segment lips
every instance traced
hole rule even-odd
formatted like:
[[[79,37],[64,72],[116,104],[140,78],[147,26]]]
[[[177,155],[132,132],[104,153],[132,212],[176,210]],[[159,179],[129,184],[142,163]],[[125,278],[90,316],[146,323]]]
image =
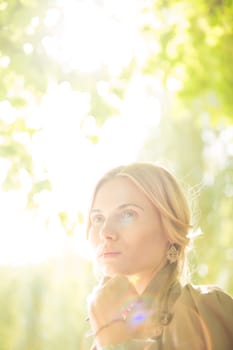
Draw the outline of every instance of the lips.
[[[100,257],[109,258],[107,257],[111,258],[109,257],[115,257],[121,254],[118,252],[104,252]]]
[[[100,258],[113,258],[119,256],[121,253],[119,251],[108,249],[103,249],[98,252],[97,253],[97,257]]]

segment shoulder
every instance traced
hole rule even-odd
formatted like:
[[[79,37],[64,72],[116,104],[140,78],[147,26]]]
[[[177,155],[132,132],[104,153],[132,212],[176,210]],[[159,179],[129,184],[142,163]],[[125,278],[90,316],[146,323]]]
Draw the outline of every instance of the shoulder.
[[[226,308],[233,310],[233,298],[219,287],[214,285],[202,285],[186,284],[185,286],[181,287],[179,296],[176,301],[174,305],[175,309],[179,306],[180,307],[182,305],[190,309],[194,309],[199,312],[205,309],[209,309],[209,308],[217,310],[217,309],[226,310]]]
[[[180,307],[184,309],[190,314],[191,312],[208,324],[211,325],[222,323],[222,325],[229,329],[230,327],[233,332],[233,298],[219,287],[211,285],[199,285],[187,284],[182,288],[180,296],[177,300],[174,310],[179,311]]]
[[[185,301],[191,301],[195,304],[202,303],[212,304],[212,303],[223,306],[226,305],[233,307],[233,298],[219,287],[214,285],[201,285],[187,284],[182,288],[180,298],[184,300]]]
[[[173,337],[179,338],[179,349],[195,349],[231,350],[233,342],[233,301],[232,297],[216,286],[188,284],[181,288],[180,294],[172,308],[172,320],[168,328],[169,335],[173,334]],[[213,343],[213,347],[209,347],[209,342]]]

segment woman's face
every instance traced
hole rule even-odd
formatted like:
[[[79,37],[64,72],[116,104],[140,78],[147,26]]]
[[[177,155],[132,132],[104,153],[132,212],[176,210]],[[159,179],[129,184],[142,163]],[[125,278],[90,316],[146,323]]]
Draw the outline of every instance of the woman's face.
[[[144,193],[129,179],[125,177],[118,177],[105,182],[99,189],[94,200],[92,208],[90,212],[90,220],[91,224],[89,232],[89,239],[93,248],[96,261],[103,273],[109,276],[113,276],[117,274],[122,274],[127,276],[152,272],[158,268],[164,260],[166,254],[168,242],[166,236],[162,230],[159,217],[157,210]]]

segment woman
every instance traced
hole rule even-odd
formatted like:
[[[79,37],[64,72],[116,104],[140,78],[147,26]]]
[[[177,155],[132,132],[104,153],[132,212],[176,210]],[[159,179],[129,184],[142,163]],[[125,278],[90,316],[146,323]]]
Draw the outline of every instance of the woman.
[[[89,215],[87,235],[93,249],[96,265],[102,276],[100,283],[92,292],[88,299],[88,313],[94,341],[93,349],[110,350],[143,350],[147,349],[172,350],[233,350],[233,299],[217,288],[209,287],[197,287],[184,282],[185,262],[186,251],[189,244],[190,213],[187,201],[180,186],[174,176],[162,167],[147,163],[135,163],[112,169],[99,180],[94,192]]]

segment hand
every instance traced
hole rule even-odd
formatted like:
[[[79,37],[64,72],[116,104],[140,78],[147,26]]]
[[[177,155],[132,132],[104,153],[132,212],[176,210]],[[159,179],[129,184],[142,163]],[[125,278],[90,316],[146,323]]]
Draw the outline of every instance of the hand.
[[[94,289],[88,299],[88,311],[92,329],[95,333],[103,326],[116,319],[120,319],[127,308],[129,308],[132,304],[137,303],[138,295],[135,289],[125,276],[118,275],[112,278],[106,278],[96,287]],[[108,342],[113,343],[118,340],[123,341],[130,338],[131,331],[124,322],[118,321],[116,323],[112,323],[108,330],[107,327],[98,334],[98,339],[101,340],[102,345],[106,345]]]

